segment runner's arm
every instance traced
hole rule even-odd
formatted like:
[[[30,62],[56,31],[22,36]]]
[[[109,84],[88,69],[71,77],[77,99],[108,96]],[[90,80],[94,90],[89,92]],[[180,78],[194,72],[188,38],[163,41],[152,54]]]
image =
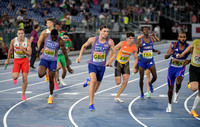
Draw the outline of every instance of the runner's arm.
[[[38,41],[37,45],[39,48],[43,40],[45,32],[45,31],[45,30],[41,32],[43,33],[41,33],[39,38]]]
[[[183,57],[186,53],[191,52],[193,48],[192,45],[189,45],[186,49],[185,51],[180,54],[178,54],[178,58],[179,58]]]
[[[108,63],[107,61],[106,66],[112,66],[112,62],[115,60],[116,56],[116,50],[114,45],[114,41],[111,39],[109,39],[109,42],[110,50],[112,53],[113,54],[111,58],[109,58]]]
[[[133,51],[134,59],[133,72],[133,73],[137,73],[138,69],[137,71],[136,67],[138,63],[138,56],[137,52],[138,54],[138,49],[136,47],[134,53]]]
[[[47,34],[43,35],[40,39],[40,45],[37,46],[39,46],[38,49],[37,57],[39,57],[39,55],[41,51],[44,47],[45,40],[48,35]],[[38,41],[39,43],[39,40]]]
[[[172,49],[172,44],[170,44],[170,46],[167,52],[164,57],[166,59],[168,59],[173,53],[174,55],[174,51]]]
[[[123,45],[122,41],[121,43],[120,41],[115,47],[115,48],[116,51],[120,50]],[[109,58],[110,60],[113,55],[113,52],[111,51],[110,50]]]
[[[21,46],[23,45],[20,45],[20,49],[28,56],[31,56],[31,43],[29,39],[27,39],[27,50],[26,50]]]
[[[9,64],[9,60],[12,52],[13,52],[14,46],[14,39],[12,39],[10,45],[10,49],[9,47],[7,59],[5,62],[5,64]]]
[[[97,37],[92,37],[88,39],[86,43],[83,44],[80,51],[79,56],[76,60],[77,63],[78,61],[78,64],[81,60],[83,53],[89,45],[91,45],[95,42],[95,38]]]

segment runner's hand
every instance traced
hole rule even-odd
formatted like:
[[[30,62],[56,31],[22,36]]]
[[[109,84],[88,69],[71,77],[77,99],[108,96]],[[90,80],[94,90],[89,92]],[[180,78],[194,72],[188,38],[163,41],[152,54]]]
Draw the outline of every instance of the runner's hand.
[[[107,62],[106,65],[108,67],[112,67],[112,63]]]
[[[7,59],[5,62],[5,66],[7,64],[8,65],[9,64],[9,60]]]
[[[135,74],[138,72],[138,69],[135,68],[134,67],[132,72]]]
[[[162,53],[158,50],[157,53],[158,54]]]
[[[76,60],[77,63],[80,63],[81,59],[79,56]]]
[[[176,57],[179,58],[183,57],[182,54],[177,54]]]
[[[183,66],[184,66],[190,63],[190,60],[185,60],[183,64]]]

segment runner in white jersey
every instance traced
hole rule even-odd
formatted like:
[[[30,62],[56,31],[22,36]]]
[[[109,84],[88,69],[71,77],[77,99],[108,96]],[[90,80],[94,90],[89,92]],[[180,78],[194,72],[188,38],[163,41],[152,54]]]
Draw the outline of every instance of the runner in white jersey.
[[[22,93],[21,98],[24,102],[26,100],[25,96],[25,92],[27,87],[28,81],[27,83],[27,78],[29,71],[29,61],[28,56],[32,55],[31,54],[31,45],[30,40],[24,37],[24,29],[18,29],[17,32],[17,37],[11,40],[9,52],[8,50],[8,56],[6,61],[5,64],[9,64],[9,59],[14,48],[14,60],[12,74],[13,79],[13,83],[16,84],[19,76],[20,71],[22,68],[22,77],[23,75],[22,82],[23,80],[22,89]]]

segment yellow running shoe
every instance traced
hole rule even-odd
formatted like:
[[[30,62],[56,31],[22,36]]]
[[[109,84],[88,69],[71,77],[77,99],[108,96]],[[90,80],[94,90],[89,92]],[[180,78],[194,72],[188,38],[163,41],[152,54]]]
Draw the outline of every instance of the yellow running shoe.
[[[188,84],[188,88],[191,89],[191,86],[189,81]]]
[[[192,117],[198,117],[198,114],[196,114],[195,110],[193,110],[189,113],[192,115],[194,116]]]
[[[45,75],[45,81],[48,82],[49,82],[49,75]]]
[[[47,99],[48,103],[49,104],[53,104],[53,97],[50,97]]]

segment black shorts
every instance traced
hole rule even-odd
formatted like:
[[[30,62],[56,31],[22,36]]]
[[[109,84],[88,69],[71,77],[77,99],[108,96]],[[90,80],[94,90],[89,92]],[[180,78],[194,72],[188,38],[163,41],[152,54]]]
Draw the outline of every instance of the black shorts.
[[[122,74],[129,74],[130,76],[130,73],[129,62],[125,63],[127,64],[123,64],[119,63],[116,59],[115,64],[115,77],[120,76],[122,75],[120,74],[124,75]]]
[[[190,64],[189,73],[189,80],[190,82],[197,81],[200,85],[200,67],[196,67]]]

